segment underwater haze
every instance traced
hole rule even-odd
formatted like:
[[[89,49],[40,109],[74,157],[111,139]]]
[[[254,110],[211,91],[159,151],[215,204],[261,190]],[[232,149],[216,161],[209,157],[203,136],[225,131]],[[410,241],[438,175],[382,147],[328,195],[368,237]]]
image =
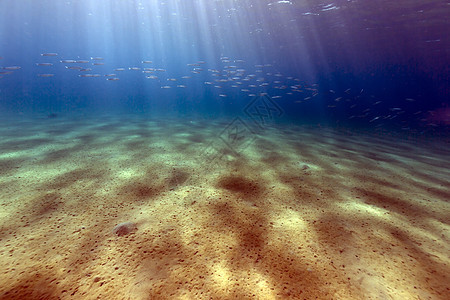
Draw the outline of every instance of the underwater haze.
[[[405,130],[416,129],[420,131],[449,124],[448,97],[449,35],[448,22],[449,4],[445,1],[332,1],[328,3],[321,1],[40,1],[19,0],[1,2],[0,60],[1,72],[1,109],[5,112],[69,114],[82,111],[108,111],[183,114],[234,114],[251,101],[253,96],[267,93],[284,110],[284,118],[356,124],[370,127],[395,125]]]
[[[1,0],[0,13],[0,299],[416,299],[447,299],[450,288],[450,103],[450,1],[438,0],[59,0]]]

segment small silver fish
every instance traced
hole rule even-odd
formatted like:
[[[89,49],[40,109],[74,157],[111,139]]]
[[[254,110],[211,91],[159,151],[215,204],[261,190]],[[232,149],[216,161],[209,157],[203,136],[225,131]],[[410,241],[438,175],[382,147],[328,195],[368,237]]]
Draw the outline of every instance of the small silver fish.
[[[80,70],[84,68],[77,66],[76,66],[65,66],[66,69],[75,70]]]
[[[22,68],[19,66],[9,66],[7,67],[3,67],[3,69],[7,70],[11,70],[9,71],[14,70],[18,70]]]
[[[77,76],[82,77],[89,78],[94,77],[101,77],[101,75],[99,74],[82,74]]]

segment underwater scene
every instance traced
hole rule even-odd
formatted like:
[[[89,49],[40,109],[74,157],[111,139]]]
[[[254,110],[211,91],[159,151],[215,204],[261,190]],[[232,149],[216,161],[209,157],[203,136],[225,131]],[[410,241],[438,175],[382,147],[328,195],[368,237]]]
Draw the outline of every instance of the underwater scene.
[[[450,1],[439,0],[119,0],[0,0],[0,299],[450,299]]]

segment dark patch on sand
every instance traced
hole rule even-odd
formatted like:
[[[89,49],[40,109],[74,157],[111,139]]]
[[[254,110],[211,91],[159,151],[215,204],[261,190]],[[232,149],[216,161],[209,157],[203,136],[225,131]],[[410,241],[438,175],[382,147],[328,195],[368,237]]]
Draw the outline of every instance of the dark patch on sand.
[[[256,200],[261,194],[264,190],[264,186],[259,182],[255,180],[239,175],[226,175],[228,176],[223,176],[218,179],[217,183],[218,187],[227,190],[240,196],[244,198],[252,198]]]
[[[165,190],[165,189],[164,185],[154,185],[142,182],[132,182],[122,187],[118,195],[127,194],[136,198],[136,200],[141,200],[155,197]]]
[[[41,273],[35,271],[31,272],[26,272],[26,276],[22,276],[15,280],[15,285],[9,286],[7,290],[0,288],[0,299],[5,300],[14,300],[37,299],[54,300],[61,299],[61,294],[58,290],[58,282],[57,277],[54,273],[53,276],[49,276],[49,270],[45,270],[45,272]]]
[[[190,175],[189,173],[181,169],[173,169],[170,177],[168,180],[168,186],[169,190],[174,190],[180,187],[181,186],[189,179]]]

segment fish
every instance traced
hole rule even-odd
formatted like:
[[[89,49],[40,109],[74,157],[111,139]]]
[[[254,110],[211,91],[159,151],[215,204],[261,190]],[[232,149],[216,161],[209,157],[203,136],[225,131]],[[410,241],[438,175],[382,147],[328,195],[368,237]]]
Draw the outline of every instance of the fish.
[[[36,63],[37,66],[51,66],[54,64],[52,63]]]
[[[120,79],[116,77],[111,77],[113,78],[107,78],[108,81],[117,81]]]
[[[22,68],[19,66],[9,66],[7,67],[3,67],[3,69],[12,71],[13,70],[18,70]]]
[[[82,74],[77,76],[82,77],[86,77],[84,78],[93,77],[101,77],[101,75],[99,74]]]
[[[84,68],[77,66],[76,66],[65,66],[66,69],[75,70],[80,70]]]
[[[46,57],[53,56],[58,56],[58,53],[42,53],[41,56],[48,56]]]
[[[55,75],[53,74],[38,74],[38,77],[52,77]]]
[[[102,57],[91,57],[91,60],[104,60],[104,58]]]

